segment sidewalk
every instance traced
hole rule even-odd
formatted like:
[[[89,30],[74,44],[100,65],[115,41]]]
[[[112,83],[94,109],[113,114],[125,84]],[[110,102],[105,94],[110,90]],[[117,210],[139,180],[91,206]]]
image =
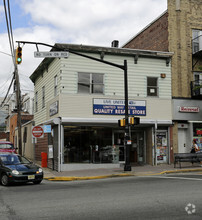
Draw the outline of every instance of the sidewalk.
[[[48,168],[42,168],[44,172],[44,179],[52,181],[67,181],[80,180],[99,179],[116,177],[135,176],[157,175],[161,175],[170,173],[174,173],[195,172],[201,172],[202,174],[202,168],[199,164],[181,163],[182,164],[182,168],[181,169],[178,167],[174,168],[174,165],[163,164],[155,166],[148,165],[140,166],[132,166],[132,171],[128,171],[126,172],[123,167],[117,168],[96,169],[86,170],[64,171],[60,172],[54,171]],[[36,163],[39,164],[40,166],[40,163]]]

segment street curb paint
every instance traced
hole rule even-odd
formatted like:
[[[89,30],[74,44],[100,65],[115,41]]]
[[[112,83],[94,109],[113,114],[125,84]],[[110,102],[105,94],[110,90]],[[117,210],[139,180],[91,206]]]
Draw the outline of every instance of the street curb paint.
[[[134,176],[134,174],[131,174],[126,173],[122,174],[118,174],[106,175],[96,176],[92,176],[76,177],[47,177],[43,178],[46,180],[53,181],[68,181],[83,180],[101,179],[107,178],[122,177]]]
[[[108,178],[121,177],[139,176],[145,176],[160,175],[167,174],[178,173],[195,172],[201,172],[202,170],[202,168],[198,169],[192,169],[174,170],[170,170],[164,171],[157,173],[130,173],[114,174],[108,175],[94,176],[90,176],[78,177],[74,176],[68,177],[64,176],[58,177],[44,177],[45,180],[54,181],[68,181],[85,180],[102,179]]]

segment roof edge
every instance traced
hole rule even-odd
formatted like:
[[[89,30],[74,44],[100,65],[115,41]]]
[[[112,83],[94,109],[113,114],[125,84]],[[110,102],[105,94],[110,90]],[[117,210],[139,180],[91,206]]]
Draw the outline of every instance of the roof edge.
[[[139,32],[131,38],[124,44],[120,47],[123,47],[127,45],[127,44],[139,35],[148,28],[154,23],[168,12],[168,10],[165,11],[160,15],[156,18],[150,23]]]

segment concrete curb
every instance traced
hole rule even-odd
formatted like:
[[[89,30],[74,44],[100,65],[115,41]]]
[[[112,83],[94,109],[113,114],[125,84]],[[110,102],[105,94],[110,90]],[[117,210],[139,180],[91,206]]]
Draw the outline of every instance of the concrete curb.
[[[174,170],[169,170],[157,173],[131,173],[113,174],[109,175],[91,176],[77,177],[73,176],[69,177],[64,176],[58,177],[44,177],[45,180],[52,181],[69,181],[84,180],[101,179],[110,178],[121,177],[138,176],[146,176],[159,175],[175,173],[179,173],[194,172],[202,172],[202,168],[197,168],[199,169],[192,169]]]
[[[176,170],[164,171],[159,174],[163,174],[176,173],[193,172],[201,172],[202,170],[202,168],[196,168],[198,169],[192,168],[194,169],[190,169]]]
[[[134,176],[134,174],[131,174],[128,173],[124,174],[115,174],[107,175],[95,176],[91,176],[77,177],[71,176],[73,177],[63,177],[65,176],[61,177],[63,176],[59,177],[44,177],[45,180],[54,181],[68,181],[83,180],[101,179],[107,178],[122,177]]]

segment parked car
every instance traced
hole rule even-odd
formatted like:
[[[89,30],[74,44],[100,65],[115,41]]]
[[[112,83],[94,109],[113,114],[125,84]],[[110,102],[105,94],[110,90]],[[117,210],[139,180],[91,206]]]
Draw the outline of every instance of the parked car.
[[[9,152],[18,153],[16,152],[17,148],[14,148],[13,144],[11,142],[5,141],[0,141],[0,152]]]
[[[28,159],[17,154],[11,153],[1,152],[0,155],[0,183],[4,186],[6,186],[12,183],[32,182],[35,184],[40,184],[43,179],[43,172],[42,168],[36,165],[30,161]]]

